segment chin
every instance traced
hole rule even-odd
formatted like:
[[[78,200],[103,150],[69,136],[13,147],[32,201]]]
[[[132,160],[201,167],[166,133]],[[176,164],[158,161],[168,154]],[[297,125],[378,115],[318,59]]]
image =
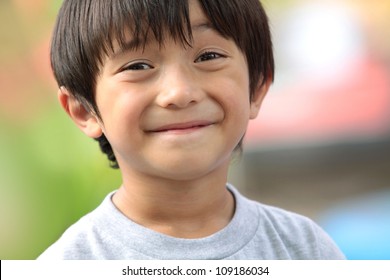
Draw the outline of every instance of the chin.
[[[214,177],[218,174],[227,176],[228,169],[230,160],[226,160],[222,161],[215,163],[215,162],[207,164],[203,163],[198,165],[193,162],[189,161],[182,162],[179,164],[175,164],[171,165],[160,173],[162,177],[174,181],[194,181],[206,178],[209,176]]]

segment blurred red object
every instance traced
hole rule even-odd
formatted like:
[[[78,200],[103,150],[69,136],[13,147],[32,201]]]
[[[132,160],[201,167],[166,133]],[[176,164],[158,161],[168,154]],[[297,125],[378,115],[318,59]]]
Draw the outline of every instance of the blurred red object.
[[[350,64],[342,74],[300,82],[293,87],[284,89],[279,92],[271,90],[265,100],[259,116],[256,120],[251,121],[246,136],[246,142],[250,145],[259,145],[266,143],[283,143],[293,141],[316,141],[345,138],[371,138],[390,133],[390,75],[386,66],[371,59],[363,59]]]

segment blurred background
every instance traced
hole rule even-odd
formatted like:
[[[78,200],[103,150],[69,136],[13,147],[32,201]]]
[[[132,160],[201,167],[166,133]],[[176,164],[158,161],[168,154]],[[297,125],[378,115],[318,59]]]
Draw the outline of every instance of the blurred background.
[[[322,226],[334,239],[349,259],[390,259],[390,34],[390,0],[262,0],[271,20],[276,60],[276,77],[258,118],[251,123],[247,133],[244,154],[233,161],[229,179],[246,195],[261,202],[274,205],[309,216]],[[120,185],[119,172],[111,169],[95,143],[79,132],[59,106],[56,97],[57,88],[51,74],[48,56],[51,32],[62,0],[0,0],[0,259],[34,259],[56,239],[71,224],[98,205],[107,193]]]

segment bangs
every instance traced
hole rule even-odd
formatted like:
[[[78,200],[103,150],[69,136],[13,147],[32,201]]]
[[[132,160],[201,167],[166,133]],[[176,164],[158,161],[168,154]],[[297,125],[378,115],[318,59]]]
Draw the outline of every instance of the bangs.
[[[93,19],[90,21],[96,25],[91,26],[96,33],[96,42],[100,42],[101,49],[97,51],[100,63],[102,63],[102,55],[108,55],[114,51],[114,43],[118,44],[119,48],[123,49],[132,49],[143,48],[150,37],[154,39],[162,46],[167,36],[184,45],[191,45],[192,39],[192,34],[189,13],[188,0],[153,0],[131,1],[100,1],[100,9],[96,11],[96,16],[93,12],[90,16],[102,19],[99,21]],[[98,27],[95,23],[99,22]],[[129,31],[131,38],[129,38]]]

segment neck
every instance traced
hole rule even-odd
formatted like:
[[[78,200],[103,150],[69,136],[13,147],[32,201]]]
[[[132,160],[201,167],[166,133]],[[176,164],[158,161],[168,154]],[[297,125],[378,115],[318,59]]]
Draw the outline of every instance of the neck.
[[[200,179],[185,181],[186,180],[176,181],[158,178],[143,177],[131,175],[125,178],[123,184],[113,198],[113,202],[121,212],[133,221],[141,225],[158,232],[175,237],[182,238],[201,238],[212,234],[224,228],[230,221],[234,213],[234,199],[231,193],[226,189],[227,166],[215,174],[211,174]]]

